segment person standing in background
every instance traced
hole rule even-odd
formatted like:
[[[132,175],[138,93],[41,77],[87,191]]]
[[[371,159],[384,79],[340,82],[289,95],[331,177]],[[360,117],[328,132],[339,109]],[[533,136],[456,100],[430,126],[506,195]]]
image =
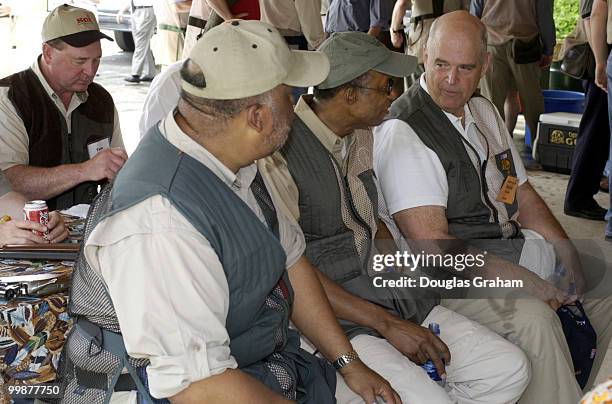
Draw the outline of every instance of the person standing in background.
[[[391,43],[389,29],[395,0],[374,0],[362,1],[355,3],[349,0],[330,0],[325,21],[325,32],[329,34],[336,32],[357,31],[366,32],[378,39],[389,48],[391,48]]]
[[[184,45],[182,53],[182,58],[185,59],[189,54],[195,44],[202,34],[211,10],[206,0],[192,0],[191,7],[189,13]]]
[[[513,90],[517,90],[523,107],[526,122],[532,134],[536,134],[539,117],[544,111],[544,101],[540,85],[541,70],[550,65],[556,40],[554,20],[552,15],[553,5],[551,0],[518,0],[514,1],[496,0],[472,0],[469,12],[482,20],[488,30],[488,50],[491,54],[491,64],[485,76],[480,83],[482,94],[493,102],[505,121],[504,105],[506,98]],[[528,53],[527,57],[521,57],[520,53]]]
[[[591,44],[596,62],[595,79],[595,83],[608,94],[608,115],[610,120],[612,120],[611,100],[612,94],[612,63],[610,59],[609,45],[612,45],[612,1],[600,0],[595,0],[591,14]],[[612,196],[610,199],[611,204],[605,216],[607,222],[604,235],[606,240],[612,241]],[[607,172],[610,173],[611,169],[612,153],[612,143],[610,141]],[[609,174],[608,181],[612,178]]]
[[[431,25],[436,18],[446,13],[453,11],[469,9],[469,0],[397,0],[393,10],[391,22],[391,39],[394,47],[399,48],[404,45],[405,53],[417,57],[420,69],[419,76],[423,71],[423,48],[427,41]],[[411,8],[411,17],[407,35],[405,35],[405,29],[403,21],[407,8]]]
[[[326,36],[323,30],[323,26],[320,14],[321,8],[321,0],[297,0],[293,1],[277,0],[261,0],[260,4],[261,20],[275,26],[283,36],[291,48],[300,50],[315,49],[322,43]]]
[[[192,2],[191,0],[157,0],[154,4],[154,10],[157,23],[157,31],[152,43],[152,48],[155,60],[157,64],[161,65],[163,69],[179,60],[181,57],[184,46],[186,30],[188,23],[188,18]]]
[[[131,75],[123,79],[130,84],[138,84],[142,81],[147,82],[152,80],[156,73],[155,63],[152,52],[150,48],[151,37],[153,36],[156,24],[156,19],[153,7],[153,0],[131,0],[128,4],[127,2],[117,15],[117,22],[120,23],[123,19],[123,14],[129,9],[131,9],[131,29],[135,45],[135,49],[132,58],[131,71]]]
[[[393,9],[390,30],[391,40],[393,47],[399,49],[403,46],[406,54],[417,57],[418,61],[418,65],[416,71],[410,77],[404,78],[405,88],[409,88],[416,79],[424,72],[423,61],[423,49],[428,39],[431,26],[434,20],[441,15],[453,11],[469,9],[469,0],[397,0]],[[411,16],[407,35],[403,21],[407,8],[411,8]]]
[[[599,192],[601,176],[608,158],[608,147],[610,140],[610,127],[608,121],[608,104],[606,92],[595,84],[594,78],[582,81],[585,89],[585,108],[578,131],[578,135],[573,155],[572,168],[565,197],[564,210],[565,215],[580,217],[586,219],[603,221],[606,211],[592,197]],[[590,20],[593,0],[580,0],[580,12],[582,20],[578,24],[583,24],[584,32],[590,44],[592,44]],[[608,53],[611,46],[606,45]]]

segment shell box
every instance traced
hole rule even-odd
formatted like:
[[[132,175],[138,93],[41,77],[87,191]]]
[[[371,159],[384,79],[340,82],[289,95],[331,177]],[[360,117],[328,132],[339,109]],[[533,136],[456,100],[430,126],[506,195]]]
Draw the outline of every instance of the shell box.
[[[580,114],[564,112],[554,112],[540,115],[536,143],[537,150],[533,150],[544,170],[566,173],[571,172],[573,152],[576,144],[578,129],[582,115]]]

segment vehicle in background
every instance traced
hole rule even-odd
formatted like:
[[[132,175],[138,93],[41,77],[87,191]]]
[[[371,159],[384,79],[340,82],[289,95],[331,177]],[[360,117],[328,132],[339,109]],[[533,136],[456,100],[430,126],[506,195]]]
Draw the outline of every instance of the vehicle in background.
[[[130,11],[128,10],[124,15],[121,23],[117,23],[117,15],[121,7],[125,0],[100,0],[97,6],[97,18],[101,29],[113,31],[116,43],[122,50],[132,52],[134,51],[134,42],[131,31],[131,20]]]

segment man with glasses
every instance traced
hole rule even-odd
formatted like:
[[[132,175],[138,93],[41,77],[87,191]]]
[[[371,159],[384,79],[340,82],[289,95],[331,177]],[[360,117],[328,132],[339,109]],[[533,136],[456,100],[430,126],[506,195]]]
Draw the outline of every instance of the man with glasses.
[[[581,395],[561,324],[554,310],[577,299],[586,289],[577,252],[568,237],[543,200],[529,183],[525,169],[499,113],[489,100],[475,94],[479,81],[486,73],[491,57],[487,50],[487,30],[481,21],[463,10],[442,15],[434,21],[424,54],[425,72],[418,81],[391,106],[389,119],[374,131],[374,167],[390,217],[385,222],[393,235],[405,238],[413,250],[439,254],[473,253],[478,247],[487,254],[481,267],[473,267],[462,274],[468,278],[520,280],[527,295],[522,297],[493,298],[492,290],[468,290],[467,299],[443,299],[441,304],[491,329],[523,349],[531,361],[532,379],[521,399],[520,403],[576,403]],[[598,336],[597,346],[602,348],[592,368],[591,381],[595,378],[609,342],[612,330],[610,315],[612,300],[607,298],[593,299],[588,293],[583,305]]]
[[[315,88],[313,96],[302,95],[295,108],[296,115],[288,141],[280,151],[257,162],[277,207],[298,221],[306,240],[305,255],[313,264],[336,314],[362,361],[389,381],[404,403],[418,404],[439,403],[515,402],[520,396],[529,378],[529,368],[524,355],[519,349],[487,329],[439,305],[437,297],[405,289],[376,288],[372,280],[372,259],[379,249],[397,251],[392,239],[374,245],[375,238],[383,238],[387,230],[378,222],[378,199],[376,181],[372,169],[372,134],[369,128],[382,122],[395,96],[392,77],[405,77],[414,71],[417,58],[390,51],[374,38],[362,32],[334,33],[319,49],[330,58],[331,71],[326,80]],[[448,381],[448,392],[434,383],[419,365],[432,358],[438,371]],[[338,380],[336,396],[340,403],[356,402],[359,398]],[[442,331],[440,339],[426,328],[428,323],[438,323]],[[387,276],[396,279],[402,274],[394,273]],[[302,347],[310,346],[307,340],[302,340]]]

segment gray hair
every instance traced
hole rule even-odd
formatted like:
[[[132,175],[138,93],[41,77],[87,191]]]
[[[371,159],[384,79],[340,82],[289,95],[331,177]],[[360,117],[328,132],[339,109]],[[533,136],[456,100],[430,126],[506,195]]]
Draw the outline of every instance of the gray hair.
[[[262,104],[270,106],[272,103],[272,90],[266,92],[258,95],[239,99],[222,100],[210,99],[199,97],[182,90],[181,93],[181,99],[194,108],[212,118],[223,121],[223,123],[239,114],[244,109],[254,104]],[[188,83],[196,87],[205,87],[205,77],[200,67],[188,58],[183,65],[180,71],[181,78]]]
[[[53,39],[46,42],[46,44],[53,48],[58,50],[62,50],[66,48],[67,44],[62,39],[58,38],[54,39]]]

